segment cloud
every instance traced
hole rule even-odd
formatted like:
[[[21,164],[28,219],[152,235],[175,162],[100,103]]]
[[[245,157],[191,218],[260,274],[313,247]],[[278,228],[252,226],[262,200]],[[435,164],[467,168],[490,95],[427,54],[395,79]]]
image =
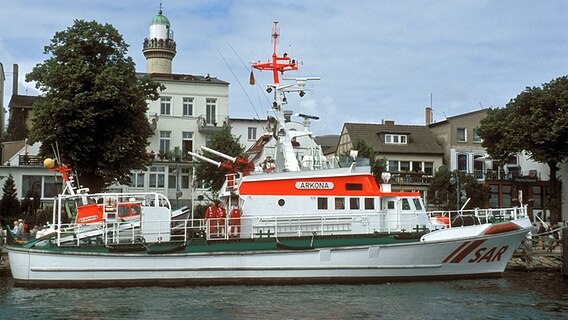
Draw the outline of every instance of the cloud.
[[[318,134],[339,133],[345,121],[368,122],[389,119],[398,123],[423,124],[423,108],[432,101],[435,114],[449,116],[491,106],[502,106],[528,86],[537,86],[566,74],[568,45],[568,2],[560,1],[537,2],[531,1],[412,1],[408,0],[312,1],[163,1],[163,12],[170,20],[177,45],[177,54],[173,62],[174,73],[209,74],[230,82],[229,109],[231,117],[265,117],[270,107],[270,99],[264,91],[264,85],[270,81],[270,74],[257,72],[258,87],[247,86],[251,61],[269,59],[272,52],[271,35],[273,19],[278,19],[280,28],[279,53],[286,52],[303,63],[299,71],[288,76],[320,76],[322,80],[313,84],[314,92],[301,99],[292,99],[289,106],[293,111],[318,114],[322,119],[313,122],[312,129]],[[0,28],[7,31],[0,34],[0,60],[7,72],[13,63],[20,63],[20,75],[29,72],[34,65],[45,60],[43,50],[55,33],[71,26],[74,19],[95,20],[102,23],[110,23],[122,33],[139,71],[145,71],[142,43],[148,32],[149,23],[158,10],[160,2],[120,1],[103,0],[92,2],[67,0],[54,2],[32,0],[3,3],[4,18],[0,22]]]

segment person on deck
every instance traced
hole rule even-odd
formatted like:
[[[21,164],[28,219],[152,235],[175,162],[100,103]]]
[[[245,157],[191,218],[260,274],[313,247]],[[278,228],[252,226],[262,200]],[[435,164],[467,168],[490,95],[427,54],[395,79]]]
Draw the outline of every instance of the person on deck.
[[[19,239],[20,235],[20,231],[19,222],[18,220],[15,220],[13,223],[14,226],[12,230],[11,229],[13,236]]]
[[[218,207],[217,221],[218,225],[218,233],[217,235],[222,238],[225,234],[225,230],[226,222],[225,220],[227,215],[226,210],[226,209],[223,202],[219,202]]]
[[[206,227],[208,231],[209,236],[215,236],[217,232],[217,228],[218,220],[217,221],[218,213],[218,209],[215,203],[216,202],[211,202],[210,206],[206,209],[205,214]]]
[[[240,220],[241,216],[241,212],[238,205],[238,201],[237,200],[233,200],[231,209],[230,214],[229,227],[230,237],[239,237],[240,235],[241,222]]]

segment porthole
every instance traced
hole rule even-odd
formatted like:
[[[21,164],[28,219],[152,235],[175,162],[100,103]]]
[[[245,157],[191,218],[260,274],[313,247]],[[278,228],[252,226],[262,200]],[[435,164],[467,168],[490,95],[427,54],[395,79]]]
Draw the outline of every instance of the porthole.
[[[285,201],[284,199],[283,199],[279,199],[278,201],[278,205],[282,207],[283,205],[284,207]]]

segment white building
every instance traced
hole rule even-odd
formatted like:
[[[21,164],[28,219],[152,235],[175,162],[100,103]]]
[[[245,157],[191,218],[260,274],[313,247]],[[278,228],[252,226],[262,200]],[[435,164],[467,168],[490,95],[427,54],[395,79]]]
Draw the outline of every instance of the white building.
[[[148,154],[153,160],[147,171],[135,172],[132,176],[132,186],[119,186],[119,189],[131,191],[155,191],[163,194],[170,198],[174,206],[189,205],[190,201],[207,192],[193,181],[193,162],[188,152],[194,152],[202,145],[206,145],[216,131],[219,131],[228,118],[228,89],[229,83],[208,75],[175,74],[171,72],[173,59],[176,53],[176,45],[170,23],[161,11],[153,18],[149,27],[149,37],[145,39],[143,52],[147,61],[146,73],[166,87],[160,94],[159,100],[149,102],[147,115],[155,134],[149,139]],[[192,185],[197,189],[194,193]]]

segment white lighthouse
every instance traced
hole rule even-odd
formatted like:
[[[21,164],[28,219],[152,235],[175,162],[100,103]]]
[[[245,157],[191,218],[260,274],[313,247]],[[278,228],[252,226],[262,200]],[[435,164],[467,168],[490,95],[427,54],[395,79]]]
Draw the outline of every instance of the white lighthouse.
[[[146,68],[146,73],[171,74],[172,72],[172,61],[176,53],[176,44],[173,38],[173,31],[170,27],[170,23],[167,17],[162,14],[162,9],[160,8],[158,15],[153,17],[149,27],[149,37],[144,40],[143,53],[147,61]]]

